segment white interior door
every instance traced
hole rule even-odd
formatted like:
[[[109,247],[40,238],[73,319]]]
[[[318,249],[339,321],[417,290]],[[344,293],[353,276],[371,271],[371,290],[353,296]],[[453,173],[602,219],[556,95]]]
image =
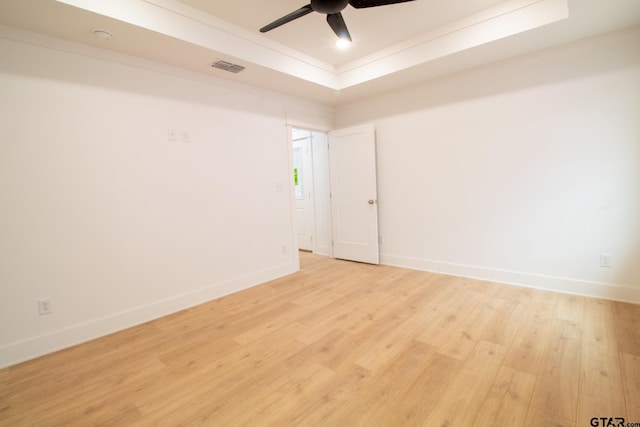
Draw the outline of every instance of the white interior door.
[[[298,249],[312,251],[313,247],[314,213],[312,196],[313,184],[312,162],[311,141],[310,135],[300,139],[293,140],[293,158],[295,198],[296,222]]]
[[[379,262],[377,204],[376,166],[374,129],[372,124],[329,132],[330,171],[331,181],[331,199],[333,230],[333,255],[337,258],[375,264]]]

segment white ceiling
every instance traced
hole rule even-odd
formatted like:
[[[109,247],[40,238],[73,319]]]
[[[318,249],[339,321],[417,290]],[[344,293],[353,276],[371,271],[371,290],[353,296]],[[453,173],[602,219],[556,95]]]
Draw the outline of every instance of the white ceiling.
[[[334,65],[340,65],[396,44],[500,3],[505,0],[415,0],[407,3],[358,10],[348,6],[342,13],[354,41],[350,49],[342,50],[336,49],[334,44],[336,37],[326,22],[326,15],[313,13],[269,32],[263,36]],[[252,32],[310,2],[308,0],[246,0],[222,1],[200,0],[180,0],[185,4],[204,11]],[[259,8],[257,13],[251,12]]]
[[[133,55],[232,80],[282,92],[331,105],[336,105],[501,59],[622,28],[640,24],[640,0],[421,0],[381,7],[363,9],[345,8],[343,15],[354,42],[347,50],[339,51],[334,45],[336,37],[325,21],[325,16],[315,12],[262,35],[257,29],[305,5],[308,0],[1,0],[0,5],[0,24]],[[211,63],[219,59],[243,65],[247,69],[238,75],[211,68]],[[107,29],[115,36],[108,42],[96,39],[91,33],[97,28]]]

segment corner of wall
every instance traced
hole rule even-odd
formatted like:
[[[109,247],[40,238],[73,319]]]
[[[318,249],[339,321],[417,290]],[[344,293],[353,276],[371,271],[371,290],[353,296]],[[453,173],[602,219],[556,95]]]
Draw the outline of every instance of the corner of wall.
[[[76,325],[44,335],[13,343],[0,347],[0,369],[70,347],[113,333],[220,298],[225,296],[296,272],[299,268],[295,261],[297,257],[292,256],[291,261],[259,272],[240,277],[191,292],[155,302],[126,311],[118,313]]]

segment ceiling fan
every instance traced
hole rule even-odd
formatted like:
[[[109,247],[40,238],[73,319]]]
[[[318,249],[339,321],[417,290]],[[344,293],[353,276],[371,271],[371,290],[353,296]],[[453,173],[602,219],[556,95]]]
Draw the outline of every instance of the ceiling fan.
[[[301,17],[315,11],[327,15],[327,22],[332,29],[340,39],[351,41],[351,37],[341,13],[341,11],[349,5],[357,9],[374,7],[406,2],[415,0],[312,0],[309,4],[295,11],[276,20],[260,29],[260,32],[264,33]]]

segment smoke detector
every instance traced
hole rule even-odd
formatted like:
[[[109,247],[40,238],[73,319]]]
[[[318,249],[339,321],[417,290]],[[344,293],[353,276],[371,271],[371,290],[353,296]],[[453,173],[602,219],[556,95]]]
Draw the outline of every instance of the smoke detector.
[[[104,41],[109,41],[113,37],[112,33],[106,30],[102,29],[94,29],[93,32],[94,37]]]

